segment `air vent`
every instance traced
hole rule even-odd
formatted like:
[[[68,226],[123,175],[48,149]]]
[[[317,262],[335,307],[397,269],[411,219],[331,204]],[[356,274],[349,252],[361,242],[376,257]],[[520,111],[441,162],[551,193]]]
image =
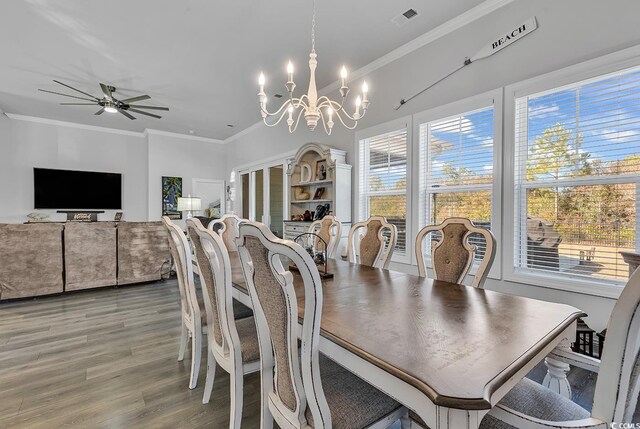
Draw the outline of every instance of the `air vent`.
[[[391,20],[396,26],[401,27],[406,24],[409,20],[415,17],[419,13],[414,9],[409,9],[404,12],[400,14],[392,19]]]

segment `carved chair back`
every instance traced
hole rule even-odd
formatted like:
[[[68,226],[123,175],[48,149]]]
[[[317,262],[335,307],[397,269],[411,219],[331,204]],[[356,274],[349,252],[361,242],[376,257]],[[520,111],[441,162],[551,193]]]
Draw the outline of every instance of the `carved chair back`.
[[[193,273],[192,256],[189,244],[186,236],[182,229],[170,220],[167,216],[163,216],[162,221],[169,233],[169,245],[171,254],[175,264],[177,277],[181,299],[183,317],[188,326],[192,329],[195,325],[196,321],[200,322],[200,310],[197,298]]]
[[[242,219],[238,216],[234,214],[225,214],[220,219],[216,219],[208,225],[208,229],[221,235],[229,253],[238,251],[235,241],[238,234],[238,227]]]
[[[247,285],[250,293],[258,332],[261,359],[262,395],[263,401],[279,425],[284,428],[295,428],[308,427],[305,415],[306,409],[310,410],[316,428],[331,427],[331,417],[320,379],[319,366],[319,338],[322,303],[322,287],[317,267],[307,252],[298,244],[290,241],[278,239],[264,224],[246,221],[239,226],[239,237],[237,242]],[[305,301],[300,354],[298,344],[298,309],[292,274],[283,267],[279,256],[287,257],[298,269],[303,282]]]
[[[631,276],[616,303],[611,314],[607,330],[607,335],[595,389],[592,416],[607,422],[632,422],[640,391],[640,269],[637,269]]]
[[[234,319],[232,298],[231,269],[229,255],[222,237],[206,228],[202,224],[197,218],[189,218],[186,222],[189,235],[193,244],[200,273],[200,278],[207,318],[207,324],[209,335],[209,341],[213,341],[218,352],[224,356],[230,352],[232,356],[236,355],[241,359],[240,343]]]
[[[475,226],[469,219],[454,217],[443,220],[441,224],[427,226],[421,229],[416,238],[415,250],[418,264],[419,273],[420,277],[426,277],[426,267],[423,252],[423,240],[429,234],[439,232],[440,239],[431,245],[431,259],[436,279],[454,283],[462,284],[472,265],[478,249],[477,245],[470,242],[471,234],[478,234],[484,238],[485,246],[484,253],[473,281],[472,287],[482,288],[494,259],[495,255],[495,237],[488,229]]]
[[[314,221],[310,226],[308,230],[309,233],[315,233],[327,243],[327,256],[330,258],[334,258],[338,249],[341,237],[341,233],[342,229],[341,224],[333,215],[326,215],[322,219]],[[313,238],[314,247],[317,252],[325,250],[325,245],[321,240],[316,237]]]
[[[375,267],[387,269],[391,260],[397,240],[397,230],[396,226],[388,222],[385,217],[377,216],[373,216],[365,221],[356,223],[351,227],[348,238],[348,258],[349,262]],[[361,229],[364,229],[364,234],[361,233]]]

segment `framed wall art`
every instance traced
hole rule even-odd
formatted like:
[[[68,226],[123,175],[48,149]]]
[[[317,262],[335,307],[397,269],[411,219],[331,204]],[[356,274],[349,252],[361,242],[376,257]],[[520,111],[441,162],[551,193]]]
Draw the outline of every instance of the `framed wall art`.
[[[178,198],[182,196],[182,177],[172,177],[162,176],[162,216],[167,216],[171,219],[182,219],[182,212],[178,210]]]

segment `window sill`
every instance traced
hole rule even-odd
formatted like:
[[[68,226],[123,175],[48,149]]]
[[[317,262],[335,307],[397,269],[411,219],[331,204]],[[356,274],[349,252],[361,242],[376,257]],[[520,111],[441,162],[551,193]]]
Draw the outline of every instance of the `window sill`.
[[[514,270],[510,272],[506,272],[504,276],[504,280],[531,286],[558,290],[607,298],[617,299],[622,291],[624,284],[623,282],[617,283],[612,280],[592,281],[582,278],[572,278],[563,275],[543,274]]]

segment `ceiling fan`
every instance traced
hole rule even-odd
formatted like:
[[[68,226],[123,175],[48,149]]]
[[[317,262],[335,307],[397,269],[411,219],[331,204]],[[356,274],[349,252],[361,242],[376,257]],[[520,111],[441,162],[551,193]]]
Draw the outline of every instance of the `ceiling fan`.
[[[62,105],[72,106],[87,105],[95,105],[102,108],[94,114],[99,115],[105,112],[112,113],[119,113],[134,121],[136,118],[128,112],[133,112],[159,119],[162,117],[139,109],[169,111],[168,107],[147,106],[145,105],[131,104],[152,98],[148,95],[143,95],[120,100],[116,99],[113,94],[116,90],[115,87],[101,83],[99,84],[103,93],[103,97],[99,98],[57,80],[52,81],[56,83],[82,94],[87,97],[82,97],[41,89],[38,90],[40,91],[54,94],[87,101],[91,103],[59,103]]]

